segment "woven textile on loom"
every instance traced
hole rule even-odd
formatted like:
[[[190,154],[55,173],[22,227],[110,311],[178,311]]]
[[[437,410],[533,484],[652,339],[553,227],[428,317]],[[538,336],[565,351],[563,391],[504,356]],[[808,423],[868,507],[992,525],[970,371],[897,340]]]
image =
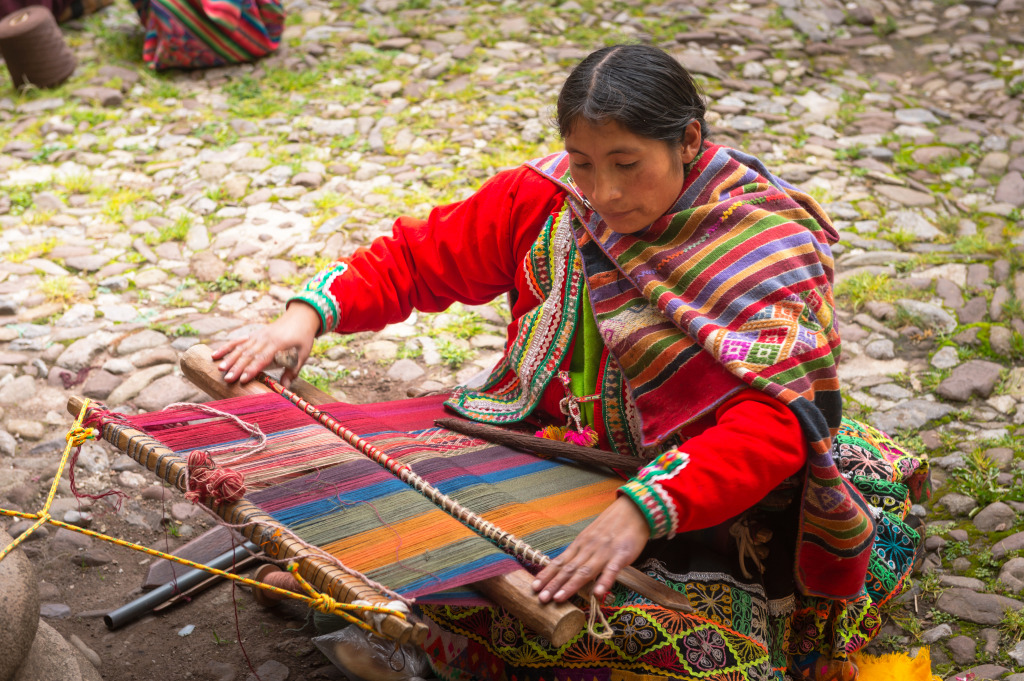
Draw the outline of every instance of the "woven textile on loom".
[[[218,465],[243,473],[250,501],[307,542],[323,548],[350,567],[406,596],[461,605],[483,602],[474,592],[458,587],[520,568],[516,561],[466,527],[275,393],[235,398],[206,404],[258,425],[269,438],[266,450],[240,458],[229,449],[245,445],[248,438],[234,423],[187,408],[130,416],[129,422],[184,457],[193,449],[224,448],[213,453]],[[318,407],[483,517],[551,556],[558,553],[613,500],[622,479],[573,466],[559,464],[434,427],[433,420],[446,415],[443,396],[366,405],[331,404]]]

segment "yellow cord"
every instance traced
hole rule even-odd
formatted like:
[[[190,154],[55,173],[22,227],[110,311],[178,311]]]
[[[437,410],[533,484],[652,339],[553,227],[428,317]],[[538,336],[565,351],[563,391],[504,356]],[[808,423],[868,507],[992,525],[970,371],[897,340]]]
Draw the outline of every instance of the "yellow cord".
[[[0,550],[0,561],[5,557],[40,526],[46,523],[153,556],[194,568],[255,588],[259,588],[286,597],[306,602],[308,606],[324,613],[337,615],[353,624],[373,633],[373,628],[360,618],[353,616],[350,612],[366,612],[397,616],[406,620],[406,613],[375,605],[356,605],[337,601],[327,594],[317,592],[299,573],[295,562],[288,566],[306,593],[301,594],[214,568],[177,556],[54,519],[48,513],[56,493],[58,484],[73,447],[79,447],[87,441],[98,437],[99,433],[94,429],[81,427],[90,401],[85,399],[75,422],[66,436],[67,444],[42,510],[37,513],[27,513],[0,508],[0,515],[37,521],[9,545]]]

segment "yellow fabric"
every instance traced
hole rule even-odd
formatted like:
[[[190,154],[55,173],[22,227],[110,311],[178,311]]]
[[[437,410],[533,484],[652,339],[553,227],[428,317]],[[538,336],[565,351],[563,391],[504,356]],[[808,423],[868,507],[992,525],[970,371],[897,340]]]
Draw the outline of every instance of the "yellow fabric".
[[[907,653],[894,653],[877,656],[865,654],[856,654],[851,657],[859,669],[858,681],[942,681],[940,677],[931,673],[930,648],[922,647],[916,657],[912,659]]]

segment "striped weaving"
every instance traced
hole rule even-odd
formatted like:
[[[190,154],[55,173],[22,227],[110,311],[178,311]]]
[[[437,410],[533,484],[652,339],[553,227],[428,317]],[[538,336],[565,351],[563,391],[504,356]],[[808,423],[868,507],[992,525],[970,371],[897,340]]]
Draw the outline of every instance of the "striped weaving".
[[[687,422],[706,413],[728,396],[708,387],[709,359],[747,384],[788,404],[801,423],[809,448],[809,463],[799,544],[798,576],[806,593],[844,599],[861,594],[873,539],[873,524],[864,498],[840,475],[830,455],[831,438],[841,423],[841,402],[836,366],[840,351],[831,290],[833,263],[829,244],[839,237],[818,203],[770,173],[758,159],[735,150],[707,143],[686,174],[681,195],[669,213],[644,230],[631,234],[618,234],[581,200],[570,180],[568,155],[565,151],[528,164],[566,190],[591,302],[602,338],[621,366],[642,422],[642,444],[648,446],[665,440]]]
[[[158,70],[172,68],[207,68],[252,61],[264,56],[277,49],[283,28],[284,14],[280,0],[132,0],[146,32],[143,47],[143,59],[152,68]]]
[[[312,420],[276,393],[231,399],[207,404],[259,426],[268,437],[268,449],[238,461],[233,454],[212,452],[218,463],[245,474],[248,499],[305,541],[323,548],[347,565],[407,596],[455,604],[482,603],[474,593],[460,586],[517,569],[522,566]],[[465,505],[545,553],[556,554],[615,498],[620,479],[569,465],[563,465],[433,427],[433,420],[445,414],[442,396],[369,405],[332,404],[319,407]],[[249,440],[234,423],[186,408],[129,417],[130,422],[183,456],[197,448],[239,447]]]

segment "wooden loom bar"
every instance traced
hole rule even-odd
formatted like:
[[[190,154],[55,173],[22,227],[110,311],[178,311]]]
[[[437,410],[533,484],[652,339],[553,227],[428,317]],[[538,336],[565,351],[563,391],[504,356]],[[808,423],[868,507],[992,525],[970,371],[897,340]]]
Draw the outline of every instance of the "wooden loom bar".
[[[279,523],[250,502],[243,500],[215,508],[209,504],[227,523],[247,526],[239,531],[272,558],[284,560],[296,558],[303,577],[317,589],[332,596],[337,601],[350,602],[362,599],[376,605],[386,606],[389,600],[357,578],[347,574],[323,558],[309,555],[307,549],[291,538],[274,536]],[[103,438],[155,473],[184,493],[187,467],[185,460],[144,432],[123,424],[109,423],[103,427]],[[389,638],[402,642],[410,641],[418,645],[423,643],[428,632],[425,624],[387,615],[382,621],[380,631]],[[83,399],[72,396],[68,403],[68,411],[76,417],[82,409]]]
[[[586,616],[580,609],[570,603],[549,603],[541,604],[531,586],[534,577],[523,568],[512,572],[478,581],[470,585],[493,602],[506,609],[524,622],[532,630],[545,637],[557,647],[569,641],[585,627]],[[259,394],[274,391],[255,380],[239,388],[238,384],[227,384],[211,358],[212,352],[207,346],[197,344],[183,353],[180,363],[183,372],[190,381],[203,391],[218,399],[248,394]],[[300,379],[292,382],[292,390],[312,404],[321,405],[338,401],[331,396]]]

